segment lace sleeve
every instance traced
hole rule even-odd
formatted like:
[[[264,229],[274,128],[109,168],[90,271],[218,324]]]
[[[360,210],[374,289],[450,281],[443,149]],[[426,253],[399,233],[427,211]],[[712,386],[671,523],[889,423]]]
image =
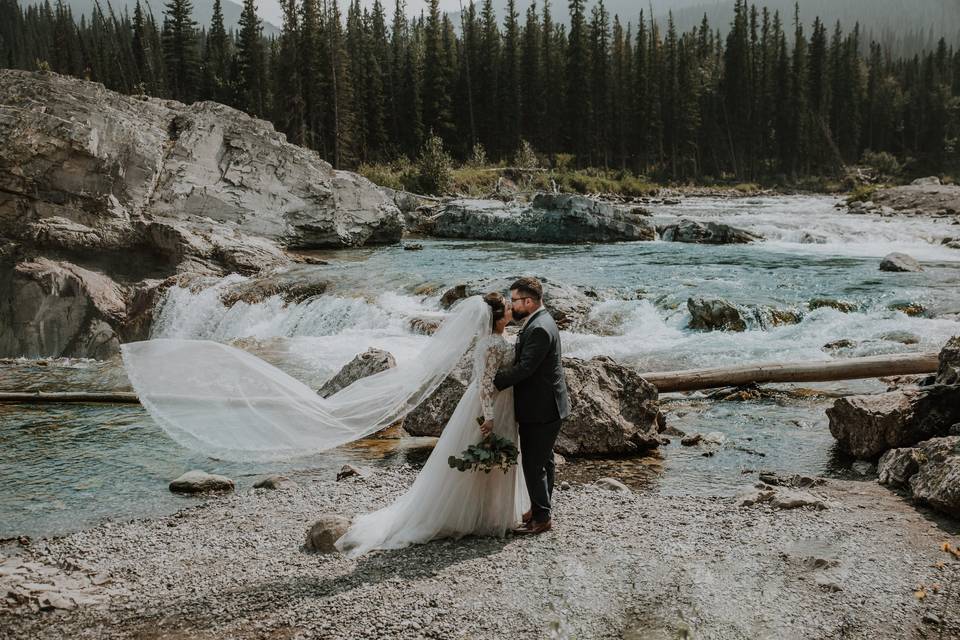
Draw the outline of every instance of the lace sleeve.
[[[494,416],[494,399],[497,393],[494,381],[501,359],[501,354],[494,340],[488,340],[481,345],[482,351],[482,362],[478,362],[479,390],[484,420],[492,420]]]

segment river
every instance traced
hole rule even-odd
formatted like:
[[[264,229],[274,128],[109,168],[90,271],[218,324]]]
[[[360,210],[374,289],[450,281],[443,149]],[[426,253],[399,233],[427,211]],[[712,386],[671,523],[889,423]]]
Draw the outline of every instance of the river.
[[[597,292],[588,331],[562,333],[566,356],[608,355],[642,372],[764,361],[794,361],[935,350],[960,329],[960,252],[940,245],[941,238],[960,235],[960,229],[943,219],[853,215],[835,207],[837,199],[823,196],[781,196],[744,199],[687,198],[678,205],[650,207],[658,224],[684,217],[724,222],[762,235],[766,240],[754,244],[714,246],[656,242],[561,246],[422,239],[423,251],[405,251],[399,246],[316,253],[331,262],[324,269],[337,284],[333,293],[287,306],[277,297],[252,305],[241,302],[228,309],[219,302],[218,290],[242,277],[232,276],[201,291],[171,289],[154,322],[153,337],[204,338],[230,342],[253,352],[316,387],[359,352],[373,345],[389,351],[399,360],[415,357],[429,339],[407,329],[410,316],[440,315],[439,296],[446,286],[481,278],[532,274]],[[61,534],[107,519],[122,520],[173,511],[196,500],[172,495],[165,488],[170,479],[193,467],[232,476],[244,491],[262,473],[283,471],[307,483],[313,474],[331,474],[347,461],[369,466],[421,463],[429,448],[424,440],[370,441],[280,464],[241,464],[210,460],[179,447],[162,432],[139,406],[0,405],[0,474],[6,487],[0,494],[0,536]],[[665,395],[668,424],[689,432],[714,432],[721,442],[713,456],[703,457],[704,449],[681,447],[678,438],[655,455],[632,460],[570,461],[559,474],[573,482],[611,474],[642,490],[668,494],[695,492],[726,495],[751,482],[751,473],[764,468],[784,473],[869,476],[870,468],[836,455],[824,411],[838,394],[883,391],[883,383],[874,380],[804,385],[778,385],[762,398],[739,402],[711,400],[703,393]],[[86,360],[8,361],[0,365],[0,390],[129,390],[119,359],[103,362]],[[686,301],[690,296],[723,297],[733,302],[803,310],[801,323],[767,329],[756,325],[741,333],[689,331]],[[880,258],[893,250],[908,253],[924,263],[923,273],[879,272]],[[852,302],[858,310],[847,314],[828,307],[807,311],[807,302],[820,297]],[[920,303],[927,312],[914,318],[889,307],[900,302]],[[842,338],[855,345],[827,353],[822,345]]]

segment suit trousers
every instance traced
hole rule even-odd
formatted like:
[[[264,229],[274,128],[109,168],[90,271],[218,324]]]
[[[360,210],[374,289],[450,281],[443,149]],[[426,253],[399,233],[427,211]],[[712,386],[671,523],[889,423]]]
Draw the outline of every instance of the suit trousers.
[[[554,487],[555,471],[553,448],[561,427],[561,420],[545,423],[529,423],[523,422],[519,424],[519,436],[522,466],[531,503],[532,517],[535,522],[543,522],[551,518],[551,500]]]

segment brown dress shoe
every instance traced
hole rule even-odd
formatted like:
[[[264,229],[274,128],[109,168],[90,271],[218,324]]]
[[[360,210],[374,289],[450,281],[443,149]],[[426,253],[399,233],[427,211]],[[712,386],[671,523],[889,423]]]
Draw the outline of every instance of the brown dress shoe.
[[[532,510],[527,510],[522,516],[522,521],[524,525],[528,524],[532,519]]]
[[[552,529],[552,520],[549,519],[542,522],[536,522],[532,520],[524,526],[513,530],[514,533],[520,535],[535,535],[543,533]]]
[[[543,533],[548,531],[552,529],[552,519],[547,520],[542,522],[536,522],[531,520],[529,527],[529,533],[534,535]]]

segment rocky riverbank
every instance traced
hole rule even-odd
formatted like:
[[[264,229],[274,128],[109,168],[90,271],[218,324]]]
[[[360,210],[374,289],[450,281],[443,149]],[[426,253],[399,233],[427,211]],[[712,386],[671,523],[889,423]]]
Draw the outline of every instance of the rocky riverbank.
[[[297,478],[298,485],[213,498],[166,518],[103,525],[67,536],[3,549],[8,558],[0,561],[0,584],[21,595],[0,600],[0,635],[9,639],[76,638],[655,638],[934,638],[960,635],[960,610],[953,606],[960,588],[956,559],[939,549],[946,539],[957,543],[958,525],[916,509],[875,483],[832,480],[802,490],[816,499],[814,505],[795,507],[797,490],[766,484],[763,490],[786,497],[746,506],[743,499],[711,496],[665,497],[615,490],[617,483],[574,484],[557,493],[556,529],[540,537],[443,541],[354,560],[304,551],[306,529],[324,512],[350,516],[384,505],[409,486],[415,472],[408,468],[336,480]],[[88,597],[77,603],[57,585],[85,577]],[[23,567],[33,585],[11,579],[4,567]]]
[[[960,224],[960,186],[943,184],[936,176],[914,180],[910,185],[880,188],[866,194],[851,198],[846,204],[849,212],[853,214],[861,214],[874,213],[882,216],[905,215],[919,215],[946,218]]]

